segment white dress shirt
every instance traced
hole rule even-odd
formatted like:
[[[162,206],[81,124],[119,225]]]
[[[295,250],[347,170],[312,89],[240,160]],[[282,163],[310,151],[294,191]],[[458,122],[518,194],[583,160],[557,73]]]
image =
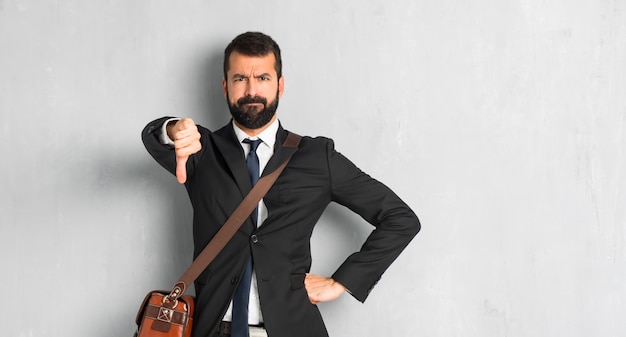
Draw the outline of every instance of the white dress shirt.
[[[276,119],[271,125],[256,137],[250,137],[242,130],[233,123],[233,127],[238,140],[244,151],[244,158],[246,158],[250,150],[250,145],[243,142],[243,140],[248,139],[252,140],[261,139],[262,141],[256,151],[259,161],[259,171],[261,174],[274,152],[274,147],[276,140],[276,134],[280,123]],[[261,310],[256,277],[256,273],[253,271],[251,287],[250,288],[249,315],[249,324],[253,325],[257,325],[263,322]],[[257,227],[260,227],[265,219],[267,219],[268,211],[262,199],[258,207]],[[232,301],[223,319],[231,322],[232,314]]]
[[[274,152],[274,147],[279,124],[278,120],[274,120],[262,133],[254,137],[250,137],[233,122],[232,125],[236,136],[243,150],[245,160],[250,150],[250,145],[243,142],[246,139],[254,140],[261,139],[262,141],[256,151],[259,162],[259,171],[261,174]],[[256,278],[256,275],[253,270],[251,287],[250,288],[249,315],[249,324],[253,325],[257,325],[263,322]],[[258,207],[258,211],[257,226],[261,226],[263,222],[268,216],[268,211],[262,199]],[[165,127],[169,122],[178,120],[180,118],[173,118],[165,122],[161,131],[160,140],[162,144],[173,145],[173,141],[168,136]],[[232,301],[223,319],[224,321],[232,321]]]

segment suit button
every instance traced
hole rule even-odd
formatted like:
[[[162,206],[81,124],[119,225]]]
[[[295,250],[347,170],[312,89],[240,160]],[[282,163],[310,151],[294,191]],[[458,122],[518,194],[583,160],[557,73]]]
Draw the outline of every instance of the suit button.
[[[258,244],[259,239],[257,235],[252,235],[251,237],[251,241],[256,244],[257,242]]]
[[[234,277],[231,281],[232,286],[233,285],[236,285],[238,282],[238,277]]]

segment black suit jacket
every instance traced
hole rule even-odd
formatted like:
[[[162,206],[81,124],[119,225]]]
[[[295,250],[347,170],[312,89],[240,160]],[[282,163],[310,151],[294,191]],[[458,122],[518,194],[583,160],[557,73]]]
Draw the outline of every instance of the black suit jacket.
[[[287,133],[281,126],[278,131],[274,154],[262,174],[270,173],[294,151],[293,157],[279,178],[263,199],[268,209],[268,217],[257,230],[250,218],[246,222],[211,264],[196,281],[196,309],[193,331],[194,336],[216,336],[215,331],[231,300],[247,260],[253,256],[264,323],[270,337],[322,337],[328,335],[317,306],[310,304],[303,280],[311,265],[310,239],[314,226],[329,203],[333,201],[348,207],[376,227],[359,251],[349,256],[332,276],[337,281],[344,285],[356,299],[363,301],[384,272],[420,229],[420,224],[415,214],[400,198],[384,185],[364,173],[346,158],[335,150],[331,139],[303,137],[298,150],[281,147]],[[216,132],[212,132],[200,126],[202,150],[190,157],[187,163],[188,180],[185,184],[193,209],[194,257],[198,255],[250,190],[251,186],[242,150],[230,123]],[[149,153],[165,168],[174,175],[176,166],[174,149],[160,143],[156,134],[167,117],[149,123],[143,131],[142,138]]]

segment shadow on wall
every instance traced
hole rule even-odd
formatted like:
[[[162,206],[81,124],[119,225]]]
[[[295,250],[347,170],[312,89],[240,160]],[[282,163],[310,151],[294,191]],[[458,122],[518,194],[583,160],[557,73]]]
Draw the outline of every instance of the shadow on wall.
[[[88,310],[81,313],[81,321],[90,323],[85,325],[89,335],[95,337],[118,336],[131,336],[137,328],[134,319],[141,302],[148,291],[155,289],[168,290],[186,269],[191,262],[193,252],[192,229],[192,209],[184,188],[176,182],[175,177],[161,167],[146,152],[145,157],[129,154],[109,153],[102,156],[105,166],[107,159],[119,162],[109,167],[109,174],[112,180],[111,186],[102,188],[100,193],[105,193],[103,200],[127,199],[129,205],[117,210],[121,212],[111,217],[119,220],[117,232],[124,236],[124,239],[113,238],[114,234],[102,239],[110,241],[104,249],[109,252],[106,275],[107,279],[99,281],[100,289],[90,295],[89,299],[78,299],[82,301],[89,301],[86,306],[96,305],[99,309],[95,311]],[[193,287],[187,292],[193,295]]]
[[[184,187],[176,182],[175,177],[165,170],[145,152],[145,157],[139,157],[134,153],[111,152],[102,155],[96,171],[101,171],[103,167],[107,167],[114,186],[103,193],[115,191],[144,201],[146,217],[152,219],[162,214],[165,218],[159,218],[157,223],[149,223],[143,218],[138,221],[143,222],[144,230],[127,230],[137,238],[129,238],[130,244],[142,246],[145,251],[139,251],[128,257],[122,255],[120,259],[141,260],[138,266],[124,266],[121,260],[119,270],[135,269],[129,272],[137,276],[120,276],[123,289],[115,294],[111,288],[109,294],[102,294],[102,298],[93,300],[103,303],[117,303],[107,310],[107,320],[102,320],[101,313],[87,314],[83,319],[92,322],[89,335],[97,337],[119,336],[117,335],[131,336],[136,328],[134,319],[143,297],[152,287],[168,289],[183,273],[190,264],[193,252],[192,229],[192,209]],[[195,66],[190,67],[189,85],[196,93],[193,111],[178,117],[191,117],[198,123],[212,130],[220,128],[231,119],[221,88],[223,50],[213,49],[206,53],[207,57],[199,57]],[[103,198],[114,198],[119,197],[116,192]],[[139,144],[142,125],[136,132]],[[186,293],[194,295],[193,286]],[[129,222],[128,226],[133,226],[133,220],[124,219]]]
[[[200,61],[197,68],[195,66],[190,75],[194,83],[193,87],[197,91],[195,97],[197,97],[196,108],[191,114],[192,118],[198,123],[214,131],[220,128],[227,123],[231,118],[222,88],[223,68],[223,50],[218,48],[211,48]]]

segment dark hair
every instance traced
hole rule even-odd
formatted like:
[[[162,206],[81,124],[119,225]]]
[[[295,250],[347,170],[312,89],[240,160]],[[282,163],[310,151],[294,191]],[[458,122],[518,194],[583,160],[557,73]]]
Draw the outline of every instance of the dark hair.
[[[265,56],[272,52],[275,57],[275,70],[279,79],[282,75],[282,62],[280,49],[277,43],[268,35],[258,32],[246,32],[235,37],[226,48],[224,52],[224,62],[223,64],[224,78],[227,78],[227,72],[229,68],[229,58],[232,52],[235,51],[243,55],[260,57]]]

